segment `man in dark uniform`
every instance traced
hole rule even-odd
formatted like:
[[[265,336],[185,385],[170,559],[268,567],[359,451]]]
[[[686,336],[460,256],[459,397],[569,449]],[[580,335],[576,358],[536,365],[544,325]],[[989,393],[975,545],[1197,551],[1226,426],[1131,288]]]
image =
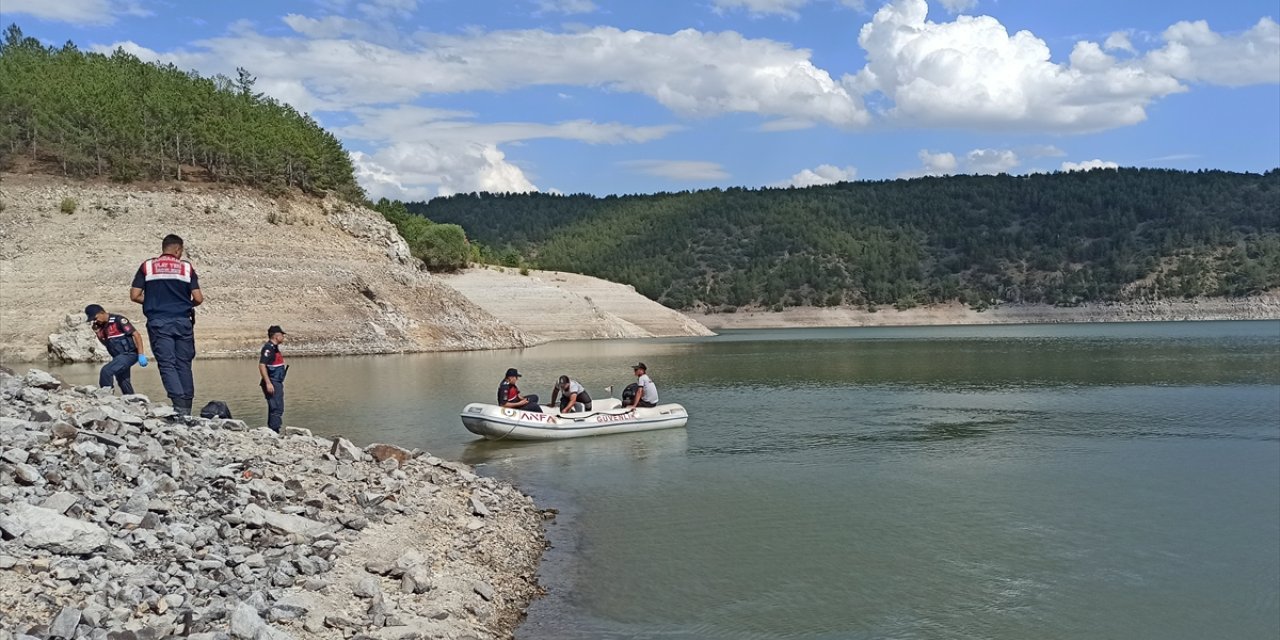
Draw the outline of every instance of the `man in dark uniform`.
[[[521,396],[516,383],[521,375],[515,368],[509,368],[506,372],[505,378],[500,384],[497,397],[498,405],[505,408],[517,408],[528,412],[541,413],[537,395]]]
[[[190,415],[195,391],[191,365],[195,355],[194,330],[194,308],[204,301],[195,268],[182,258],[185,244],[179,236],[170,233],[162,240],[162,255],[144,261],[136,272],[130,292],[130,300],[143,305],[152,352],[157,362],[163,386],[178,415]]]
[[[287,334],[279,325],[273,325],[267,329],[268,341],[262,346],[258,368],[261,378],[260,384],[267,402],[268,412],[268,427],[277,433],[281,430],[285,396],[284,382],[288,368],[278,346],[283,343]]]
[[[128,319],[123,316],[108,314],[102,306],[94,304],[85,307],[85,313],[98,339],[106,348],[112,360],[101,368],[99,378],[99,387],[112,388],[112,378],[118,383],[121,393],[127,395],[135,393],[131,380],[131,368],[135,362],[142,366],[146,366],[147,362],[141,338]]]

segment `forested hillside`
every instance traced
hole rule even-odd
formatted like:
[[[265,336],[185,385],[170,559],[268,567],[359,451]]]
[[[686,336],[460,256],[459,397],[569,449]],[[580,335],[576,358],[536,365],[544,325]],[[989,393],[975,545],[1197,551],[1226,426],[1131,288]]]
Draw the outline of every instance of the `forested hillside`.
[[[472,239],[494,248],[500,259],[546,269],[574,271],[634,285],[642,293],[671,307],[727,310],[748,305],[776,308],[799,305],[909,306],[957,300],[980,308],[998,302],[1041,302],[1049,304],[1245,295],[1280,287],[1280,169],[1258,174],[1125,169],[1021,176],[964,176],[840,184],[800,189],[734,189],[600,198],[586,195],[470,194],[410,204],[409,209],[434,221],[460,224]]]
[[[170,65],[149,64],[119,49],[109,56],[79,51],[70,41],[60,48],[44,46],[11,24],[0,44],[0,170],[21,164],[36,171],[85,178],[101,177],[123,182],[139,180],[197,180],[259,187],[271,191],[294,188],[310,193],[333,192],[351,201],[363,200],[363,192],[354,179],[352,163],[339,141],[305,114],[253,90],[254,78],[242,69],[235,80],[220,76],[205,78]]]

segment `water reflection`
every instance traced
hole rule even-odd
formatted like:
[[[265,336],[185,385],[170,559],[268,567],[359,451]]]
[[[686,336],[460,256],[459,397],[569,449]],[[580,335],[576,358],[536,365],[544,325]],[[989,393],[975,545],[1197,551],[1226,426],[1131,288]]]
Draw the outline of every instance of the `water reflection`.
[[[519,468],[521,474],[530,473],[546,476],[566,476],[584,472],[597,473],[591,467],[602,466],[617,468],[624,466],[639,467],[655,462],[664,457],[683,456],[688,448],[688,435],[685,429],[669,429],[658,431],[536,442],[476,440],[466,445],[461,454],[461,460],[471,465],[487,465],[495,469]]]

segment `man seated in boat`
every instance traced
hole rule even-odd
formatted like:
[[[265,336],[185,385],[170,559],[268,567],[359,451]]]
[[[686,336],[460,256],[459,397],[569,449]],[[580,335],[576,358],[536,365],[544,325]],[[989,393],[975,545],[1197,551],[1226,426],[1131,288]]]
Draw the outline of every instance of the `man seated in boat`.
[[[637,391],[634,398],[627,408],[633,410],[638,407],[646,408],[651,407],[656,407],[659,403],[658,394],[656,386],[647,374],[647,368],[644,362],[640,362],[633,366],[633,371],[637,378]]]
[[[561,375],[552,391],[550,405],[555,406],[559,396],[559,407],[561,413],[566,413],[592,410],[592,400],[589,394],[581,384],[565,375]]]
[[[518,378],[522,377],[516,368],[508,368],[504,380],[500,383],[497,394],[499,407],[508,408],[514,408],[530,412],[541,413],[537,395],[521,396],[517,384]]]

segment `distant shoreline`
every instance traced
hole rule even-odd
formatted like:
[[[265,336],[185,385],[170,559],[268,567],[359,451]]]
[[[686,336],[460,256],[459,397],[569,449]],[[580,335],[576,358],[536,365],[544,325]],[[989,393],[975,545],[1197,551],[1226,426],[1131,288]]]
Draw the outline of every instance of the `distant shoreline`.
[[[1280,292],[1268,292],[1262,295],[1243,298],[1202,298],[1190,300],[1129,303],[1092,303],[1069,307],[1061,307],[1044,304],[1005,304],[978,311],[961,304],[932,305],[900,310],[889,307],[873,311],[852,307],[793,307],[782,311],[742,310],[731,313],[685,314],[713,330],[894,326],[929,326],[1109,322],[1242,320],[1280,320]]]

